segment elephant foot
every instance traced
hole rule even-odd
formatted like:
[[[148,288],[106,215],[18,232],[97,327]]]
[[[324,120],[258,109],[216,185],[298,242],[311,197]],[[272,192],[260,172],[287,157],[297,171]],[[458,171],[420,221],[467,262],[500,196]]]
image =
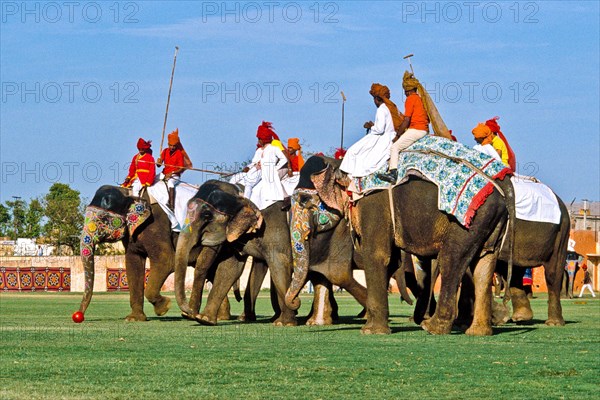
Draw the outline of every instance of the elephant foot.
[[[511,319],[515,322],[522,322],[531,321],[533,318],[533,313],[531,309],[525,308],[520,308],[522,309],[514,310]]]
[[[369,326],[364,326],[361,330],[361,334],[366,335],[387,335],[391,334],[391,330],[388,325],[382,326],[377,326],[371,325]]]
[[[243,312],[242,314],[238,316],[237,320],[243,322],[255,322],[256,320],[256,315],[254,312],[250,313]]]
[[[509,311],[507,307],[503,304],[500,304],[494,301],[492,303],[492,325],[497,326],[503,325],[510,320]]]
[[[156,315],[158,316],[162,316],[166,314],[169,310],[171,305],[171,301],[170,298],[166,297],[162,297],[159,301],[154,304],[154,310]]]
[[[317,318],[313,316],[306,321],[306,325],[309,326],[318,326],[333,325],[333,319],[329,317],[319,318]]]
[[[295,317],[291,318],[293,319],[288,318],[288,319],[282,317],[278,317],[273,323],[274,326],[282,327],[285,326],[297,326],[297,321]]]
[[[128,322],[144,322],[148,320],[146,316],[143,312],[139,313],[138,313],[133,312],[126,316],[125,320]]]
[[[185,312],[181,312],[181,315],[184,319],[189,320],[195,321],[196,320],[194,316],[190,314]]]
[[[219,313],[217,316],[217,320],[220,321],[227,321],[232,319],[232,318],[231,314],[227,313]]]
[[[217,320],[209,318],[207,315],[203,314],[197,314],[194,319],[202,325],[209,326],[216,326],[217,324]]]
[[[448,323],[440,321],[439,319],[434,316],[433,318],[426,320],[422,321],[421,326],[424,330],[431,334],[438,335],[443,335],[451,333],[452,323]]]
[[[493,332],[491,326],[487,325],[483,325],[477,324],[479,325],[472,325],[464,332],[468,335],[473,336],[491,336]]]
[[[565,321],[564,320],[561,316],[560,318],[549,318],[549,319],[545,321],[545,324],[549,326],[563,326],[565,325]]]

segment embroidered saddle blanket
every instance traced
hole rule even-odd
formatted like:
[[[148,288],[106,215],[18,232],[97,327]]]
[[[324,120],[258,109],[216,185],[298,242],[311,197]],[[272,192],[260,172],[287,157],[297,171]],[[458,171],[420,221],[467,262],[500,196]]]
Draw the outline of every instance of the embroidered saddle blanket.
[[[464,164],[456,161],[456,159],[465,160],[479,169],[492,179],[503,179],[506,174],[513,172],[503,164],[490,156],[473,149],[463,144],[439,137],[428,135],[417,141],[400,153],[398,167],[398,180],[394,186],[404,183],[410,175],[418,175],[434,183],[438,188],[438,209],[455,216],[462,225],[469,226],[477,210],[493,191],[493,185],[476,171]],[[387,166],[383,166],[382,170],[368,176],[353,179],[348,189],[361,195],[365,195],[372,191],[389,188],[391,184],[378,178],[377,173],[387,171]],[[441,153],[448,157],[442,156],[434,153]]]

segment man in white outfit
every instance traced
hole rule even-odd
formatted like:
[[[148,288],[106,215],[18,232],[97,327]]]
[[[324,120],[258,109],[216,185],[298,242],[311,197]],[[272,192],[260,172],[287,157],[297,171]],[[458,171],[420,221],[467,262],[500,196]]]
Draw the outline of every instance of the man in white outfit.
[[[587,289],[591,292],[592,296],[592,297],[596,297],[594,291],[593,291],[591,275],[587,269],[587,265],[585,264],[581,267],[584,272],[584,279],[583,283],[584,283],[581,289],[580,293],[578,297],[581,298],[583,295],[585,289]]]
[[[403,117],[395,105],[390,99],[390,91],[386,86],[374,83],[371,88],[370,93],[373,97],[377,110],[374,123],[370,121],[365,123],[364,127],[368,129],[368,134],[350,147],[347,151],[343,159],[340,169],[351,177],[363,177],[371,174],[383,167],[389,159],[392,140],[396,135],[396,127],[400,127]]]
[[[279,137],[272,129],[272,124],[269,122],[263,122],[258,128],[257,133],[258,143],[262,149],[260,160],[257,165],[260,175],[260,184],[256,185],[252,191],[250,198],[261,211],[276,202],[284,199],[285,192],[280,179],[288,172],[284,168],[288,162],[288,158],[278,146],[271,143],[276,140],[279,141]]]

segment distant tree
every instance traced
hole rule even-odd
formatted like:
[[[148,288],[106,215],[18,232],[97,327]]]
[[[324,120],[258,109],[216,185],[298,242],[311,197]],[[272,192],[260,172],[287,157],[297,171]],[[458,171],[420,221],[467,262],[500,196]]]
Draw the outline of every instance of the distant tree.
[[[59,253],[61,252],[61,246],[68,246],[76,255],[79,251],[79,236],[81,232],[83,224],[82,205],[79,192],[70,188],[68,184],[54,183],[50,188],[43,200],[44,211],[47,221],[44,226],[43,231],[51,243],[56,246]]]
[[[8,208],[10,215],[10,220],[7,232],[10,237],[15,240],[19,237],[24,237],[24,232],[25,218],[27,205],[24,201],[17,197],[14,201],[6,201],[6,205]]]
[[[0,236],[8,236],[10,233],[10,224],[11,218],[9,210],[5,205],[1,204],[0,205]]]
[[[40,236],[42,232],[42,219],[44,216],[44,208],[42,204],[39,199],[32,199],[28,205],[27,210],[25,215],[24,236],[28,238],[36,238]]]

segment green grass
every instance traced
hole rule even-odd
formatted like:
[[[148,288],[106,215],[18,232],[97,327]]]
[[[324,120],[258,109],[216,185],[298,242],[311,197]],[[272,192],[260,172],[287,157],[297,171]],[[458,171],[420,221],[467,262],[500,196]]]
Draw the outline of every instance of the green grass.
[[[358,305],[348,294],[337,295],[344,323],[328,327],[275,328],[267,321],[271,314],[269,298],[263,294],[259,300],[260,323],[242,324],[235,321],[225,322],[216,327],[206,327],[180,319],[176,306],[164,317],[150,317],[152,308],[146,303],[146,310],[151,320],[145,323],[127,323],[122,319],[129,311],[128,294],[95,294],[84,323],[75,325],[69,316],[79,305],[80,294],[0,294],[0,399],[184,399],[266,399],[277,398],[322,399],[460,398],[464,399],[511,398],[596,398],[600,387],[600,299],[562,300],[567,326],[558,328],[545,326],[546,298],[542,295],[532,301],[535,317],[533,325],[510,324],[495,329],[493,337],[473,338],[457,332],[448,336],[431,336],[407,320],[413,308],[390,295],[392,336],[361,336],[360,331],[363,321],[348,317],[361,311]],[[305,315],[311,299],[304,297],[300,315]],[[242,305],[232,302],[232,313],[239,314]]]

